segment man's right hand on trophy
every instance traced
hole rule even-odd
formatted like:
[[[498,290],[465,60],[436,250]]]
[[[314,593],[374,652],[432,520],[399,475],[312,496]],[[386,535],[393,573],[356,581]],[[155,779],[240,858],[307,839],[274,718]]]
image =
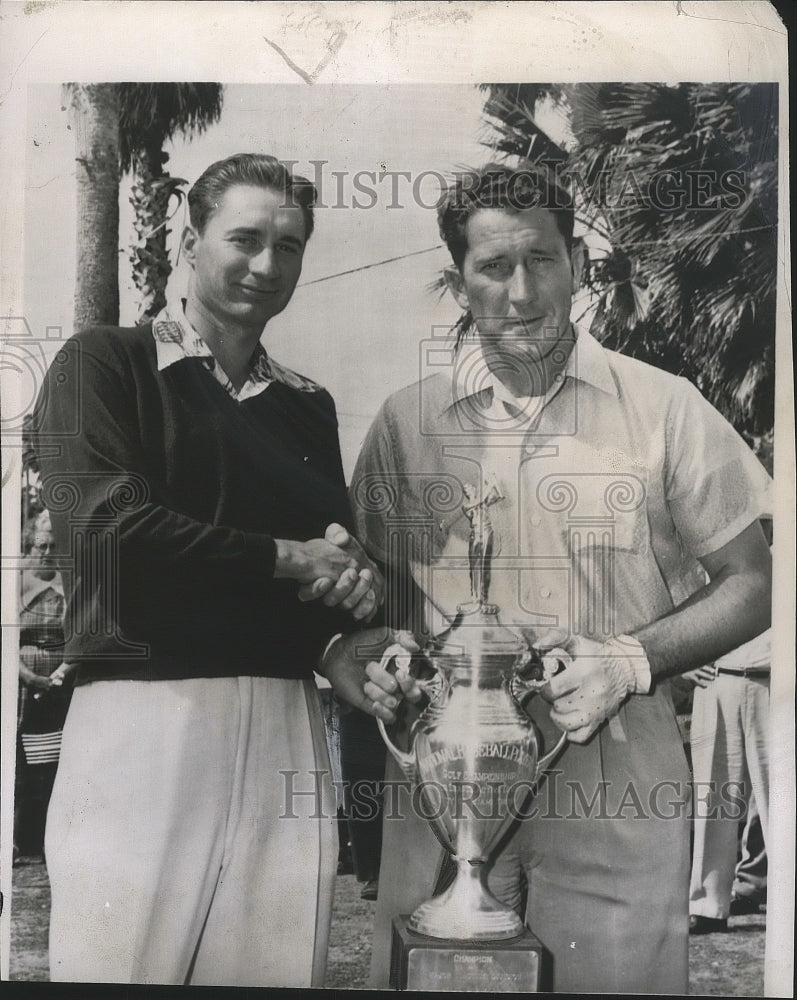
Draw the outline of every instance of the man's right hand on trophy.
[[[551,719],[567,736],[570,742],[586,743],[604,721],[613,717],[630,694],[647,694],[651,688],[650,668],[641,645],[630,636],[613,637],[605,642],[596,641],[583,636],[572,636],[562,644],[567,660],[563,669],[556,673],[540,692],[552,705]],[[552,634],[537,639],[536,645],[542,649],[549,648],[542,660],[558,652],[550,647],[557,640]]]
[[[387,723],[395,723],[397,709],[403,700],[413,703],[419,702],[423,696],[423,688],[407,668],[411,655],[421,650],[412,633],[380,627],[356,632],[336,639],[331,643],[324,657],[321,671],[338,695],[350,704]],[[397,650],[385,663],[384,652],[392,647],[400,647],[406,654],[406,661]]]

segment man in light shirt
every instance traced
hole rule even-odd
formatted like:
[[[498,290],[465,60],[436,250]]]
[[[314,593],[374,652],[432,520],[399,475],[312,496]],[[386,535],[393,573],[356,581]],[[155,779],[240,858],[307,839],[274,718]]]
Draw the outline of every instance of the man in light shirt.
[[[535,802],[538,814],[522,821],[487,875],[492,891],[519,910],[526,892],[525,921],[552,955],[553,979],[542,985],[563,992],[686,992],[689,774],[665,678],[705,663],[763,631],[769,623],[770,565],[742,440],[689,382],[605,349],[569,318],[582,257],[573,235],[574,211],[569,195],[543,170],[491,166],[460,181],[439,208],[440,230],[454,261],[445,273],[448,287],[468,317],[473,338],[447,354],[440,342],[427,344],[431,375],[388,398],[367,436],[350,488],[358,534],[401,589],[388,624],[434,634],[444,630],[468,595],[469,490],[482,500],[496,483],[503,499],[489,507],[494,537],[489,602],[499,605],[502,621],[541,648],[563,644],[573,661],[549,683],[550,718],[537,719],[550,740],[562,729],[569,741]],[[434,891],[442,854],[426,822],[406,809],[401,820],[387,810],[370,986],[387,987],[391,919],[410,912]],[[384,721],[394,721],[401,701],[418,702],[422,695],[414,680],[399,679],[370,662],[363,691]],[[355,640],[342,638],[328,653],[329,662],[354,658]],[[697,583],[702,565],[711,583]]]

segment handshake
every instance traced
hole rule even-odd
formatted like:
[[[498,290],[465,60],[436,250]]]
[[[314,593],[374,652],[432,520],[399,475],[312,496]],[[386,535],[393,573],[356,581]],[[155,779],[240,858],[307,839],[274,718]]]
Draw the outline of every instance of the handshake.
[[[275,579],[285,578],[295,580],[300,584],[299,597],[302,601],[321,600],[328,607],[339,607],[350,612],[355,620],[369,622],[384,598],[384,582],[381,574],[355,537],[339,524],[332,523],[327,528],[323,539],[317,538],[305,542],[276,539]]]

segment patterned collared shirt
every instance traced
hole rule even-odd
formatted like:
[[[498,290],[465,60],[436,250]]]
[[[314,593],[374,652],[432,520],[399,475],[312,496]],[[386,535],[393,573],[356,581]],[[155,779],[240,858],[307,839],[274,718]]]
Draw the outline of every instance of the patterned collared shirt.
[[[246,381],[240,390],[236,389],[206,343],[186,320],[181,305],[168,304],[153,321],[153,334],[156,344],[158,371],[163,370],[172,364],[188,358],[199,358],[207,371],[217,380],[233,399],[239,402],[263,392],[272,382],[280,382],[299,391],[312,392],[319,391],[322,387],[311,380],[281,365],[269,357],[262,344],[258,343],[250,362],[250,369]]]

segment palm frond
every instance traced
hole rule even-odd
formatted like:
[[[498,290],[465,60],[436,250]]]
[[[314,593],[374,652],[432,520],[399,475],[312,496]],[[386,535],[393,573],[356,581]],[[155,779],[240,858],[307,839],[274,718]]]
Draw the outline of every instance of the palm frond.
[[[209,125],[219,120],[222,106],[223,85],[212,83],[119,83],[121,99],[120,132],[120,163],[122,172],[129,172],[136,157],[153,148],[161,149],[164,143],[178,135],[201,134]]]
[[[773,418],[768,392],[774,384],[774,340],[777,202],[778,96],[775,84],[726,84],[577,83],[557,86],[541,83],[539,96],[531,85],[490,85],[485,111],[493,127],[493,149],[522,156],[552,142],[533,119],[540,100],[554,98],[567,115],[572,141],[568,143],[567,172],[573,180],[580,222],[604,236],[611,249],[587,268],[585,282],[595,301],[593,330],[604,343],[691,378],[742,432],[757,440],[765,440]],[[657,194],[662,177],[674,178],[686,193],[669,204]]]

